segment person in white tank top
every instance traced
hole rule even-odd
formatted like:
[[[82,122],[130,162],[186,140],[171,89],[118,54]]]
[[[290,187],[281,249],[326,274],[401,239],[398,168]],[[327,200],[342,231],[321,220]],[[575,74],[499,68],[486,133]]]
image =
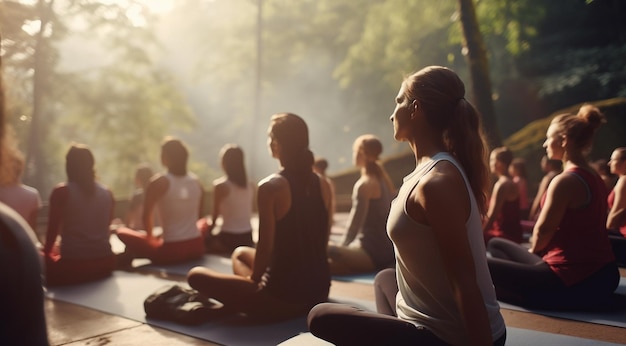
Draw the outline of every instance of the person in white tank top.
[[[308,317],[309,330],[315,335],[337,345],[378,344],[403,345],[505,345],[506,330],[488,269],[482,230],[481,217],[486,210],[487,152],[477,111],[464,97],[464,84],[452,70],[437,66],[427,67],[405,79],[396,98],[396,107],[390,118],[393,124],[395,140],[408,142],[415,156],[416,164],[415,170],[405,178],[397,197],[392,204],[386,230],[394,244],[396,256],[396,268],[383,270],[377,274],[375,282],[377,314],[340,304],[324,303],[313,308]]]
[[[232,144],[226,144],[220,151],[221,166],[225,175],[213,181],[213,210],[211,216],[200,220],[200,228],[205,229],[206,237],[205,241],[207,252],[229,255],[239,246],[245,246],[254,247],[251,219],[253,210],[254,188],[253,184],[248,181],[244,161],[244,155],[242,150],[239,146]],[[213,230],[221,222],[218,234],[212,234]]]
[[[161,152],[162,163],[167,169],[167,173],[155,175],[146,188],[143,215],[143,222],[145,229],[145,233],[123,227],[116,229],[117,237],[126,245],[126,252],[118,257],[121,267],[130,265],[133,258],[147,258],[158,264],[169,264],[190,261],[201,257],[205,252],[203,232],[196,226],[202,214],[204,189],[194,174],[187,172],[188,151],[185,145],[178,139],[167,137],[162,145]],[[153,214],[157,209],[163,231],[161,236],[156,237],[153,233],[154,219]]]

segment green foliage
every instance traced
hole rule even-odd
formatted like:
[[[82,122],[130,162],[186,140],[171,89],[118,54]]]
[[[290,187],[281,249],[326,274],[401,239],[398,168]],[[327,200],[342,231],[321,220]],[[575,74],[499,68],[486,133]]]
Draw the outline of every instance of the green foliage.
[[[37,119],[44,130],[34,143],[44,150],[37,165],[37,175],[46,172],[43,186],[37,186],[45,196],[54,183],[65,179],[62,169],[63,155],[70,141],[87,143],[97,156],[99,178],[117,193],[126,194],[132,192],[132,176],[135,165],[143,161],[158,163],[159,144],[164,135],[176,129],[191,128],[194,116],[171,75],[156,68],[150,55],[159,48],[148,23],[153,19],[146,12],[142,18],[135,16],[131,18],[131,10],[139,5],[133,1],[120,4],[83,0],[71,1],[42,2],[46,6],[39,7],[10,2],[2,6],[3,24],[7,23],[9,36],[3,36],[3,47],[7,47],[5,58],[9,78],[10,104],[9,114],[25,151],[32,119],[31,115],[33,55],[38,51],[43,59],[39,72],[43,77],[40,87],[43,93],[41,119]],[[84,67],[58,66],[65,47],[61,42],[80,42],[82,49],[77,53],[85,55],[91,52],[94,61],[82,61]],[[39,44],[34,43],[37,30],[29,31],[25,23],[36,22],[49,20]],[[141,19],[141,25],[137,25],[136,19]],[[4,22],[5,17],[12,19]]]

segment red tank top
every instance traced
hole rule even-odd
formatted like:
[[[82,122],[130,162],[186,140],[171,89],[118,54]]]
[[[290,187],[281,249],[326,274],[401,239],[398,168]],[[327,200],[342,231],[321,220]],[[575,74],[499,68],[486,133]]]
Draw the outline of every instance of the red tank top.
[[[608,197],[608,207],[610,210],[613,206],[615,198],[615,190],[611,190],[611,191]],[[621,233],[625,238],[626,236],[626,225],[619,227],[620,234]]]
[[[606,229],[607,207],[607,189],[600,177],[584,169],[576,167],[563,172],[563,174],[575,174],[587,188],[589,195],[589,203],[584,207],[577,209],[567,209],[560,223],[556,232],[547,247],[543,259],[560,278],[566,286],[570,286],[586,278],[608,263],[614,261],[614,257]]]

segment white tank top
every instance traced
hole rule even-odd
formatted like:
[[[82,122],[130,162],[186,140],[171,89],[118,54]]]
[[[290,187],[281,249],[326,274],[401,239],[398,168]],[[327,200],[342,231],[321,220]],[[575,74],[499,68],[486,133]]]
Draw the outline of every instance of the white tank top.
[[[221,232],[224,232],[234,234],[241,234],[250,232],[252,228],[251,223],[253,195],[253,188],[252,183],[248,183],[245,188],[235,184],[227,179],[226,183],[229,191],[227,196],[222,200],[219,209],[222,221]]]
[[[187,240],[196,238],[202,236],[196,225],[199,215],[200,200],[202,196],[201,186],[194,175],[190,174],[183,176],[176,176],[169,173],[166,176],[169,181],[169,187],[164,196],[158,202],[158,208],[161,219],[163,231],[163,238],[164,242],[174,242]]]
[[[409,196],[421,178],[434,167],[437,162],[445,160],[454,164],[463,176],[471,205],[471,211],[466,226],[476,274],[477,284],[482,294],[490,323],[494,341],[505,333],[505,326],[487,265],[486,252],[482,232],[482,222],[477,204],[466,177],[461,167],[450,154],[443,152],[433,156],[431,161],[417,167],[415,171],[405,177],[397,197],[392,203],[387,225],[388,232],[394,243],[396,255],[396,270],[399,290],[396,299],[398,317],[414,324],[427,327],[440,338],[450,344],[458,345],[466,343],[468,337],[464,333],[463,322],[447,277],[445,273],[443,261],[438,250],[438,246],[431,227],[415,222],[406,212],[406,204]],[[405,263],[403,256],[408,256],[410,251],[411,263]]]

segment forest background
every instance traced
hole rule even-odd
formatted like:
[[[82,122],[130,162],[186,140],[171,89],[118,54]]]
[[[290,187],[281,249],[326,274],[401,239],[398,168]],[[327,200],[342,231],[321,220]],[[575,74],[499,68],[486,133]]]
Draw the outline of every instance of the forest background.
[[[211,180],[221,175],[217,152],[226,142],[243,146],[251,179],[256,180],[275,170],[278,164],[267,155],[266,133],[271,113],[292,112],[301,115],[309,125],[312,151],[329,159],[331,176],[352,168],[351,142],[362,133],[373,133],[383,141],[385,157],[407,153],[407,144],[394,142],[389,118],[403,77],[428,65],[444,65],[457,71],[472,94],[457,1],[405,0],[68,0],[0,1],[1,52],[9,102],[8,117],[16,144],[28,159],[23,181],[38,188],[45,199],[55,183],[65,180],[64,155],[71,142],[86,143],[95,152],[98,178],[121,199],[133,192],[133,172],[138,163],[147,162],[160,171],[159,148],[164,135],[174,135],[186,141],[191,151],[190,167],[209,189]],[[621,0],[481,0],[474,3],[487,54],[496,124],[494,130],[504,141],[523,132],[525,127],[563,108],[582,103],[626,96],[626,3]]]

